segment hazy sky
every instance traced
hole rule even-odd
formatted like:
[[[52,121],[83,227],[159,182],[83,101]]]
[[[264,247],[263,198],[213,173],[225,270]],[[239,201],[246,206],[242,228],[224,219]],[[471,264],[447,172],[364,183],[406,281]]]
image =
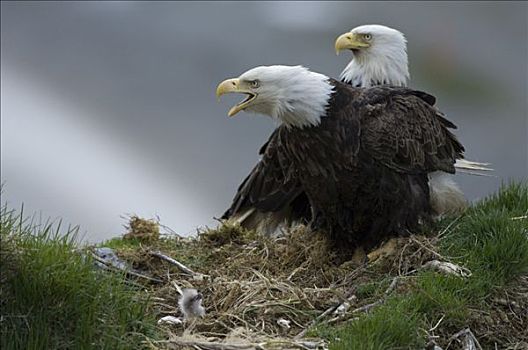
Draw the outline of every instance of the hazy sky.
[[[96,241],[123,233],[124,215],[133,213],[148,217],[159,216],[162,222],[181,234],[192,234],[198,226],[214,225],[213,216],[219,216],[229,204],[239,183],[258,160],[257,151],[273,129],[273,123],[265,117],[243,114],[229,120],[225,114],[237,97],[227,97],[218,104],[214,95],[216,85],[223,79],[237,75],[254,66],[274,64],[301,64],[335,78],[351,57],[346,53],[336,57],[332,45],[338,35],[358,25],[373,23],[386,24],[404,32],[408,38],[412,80],[411,86],[425,90],[438,97],[438,105],[459,128],[457,134],[467,148],[468,159],[493,162],[498,178],[482,178],[460,175],[455,177],[469,198],[474,200],[496,190],[502,180],[526,178],[528,172],[527,73],[528,51],[527,3],[479,2],[454,3],[312,2],[8,2],[2,1],[1,7],[1,179],[5,184],[2,199],[17,209],[24,202],[26,213],[40,212],[43,217],[61,218],[67,223],[80,225],[88,240]]]

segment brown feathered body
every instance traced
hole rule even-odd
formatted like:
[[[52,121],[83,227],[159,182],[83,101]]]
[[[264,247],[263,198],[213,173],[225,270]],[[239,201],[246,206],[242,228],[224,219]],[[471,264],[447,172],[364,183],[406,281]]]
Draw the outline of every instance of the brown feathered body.
[[[405,88],[387,87],[355,88],[331,79],[334,90],[329,102],[326,114],[319,125],[302,128],[279,126],[261,150],[262,158],[240,186],[231,206],[224,215],[225,219],[238,217],[250,210],[254,210],[244,217],[243,223],[251,228],[268,213],[273,213],[279,222],[283,218],[311,223],[314,228],[326,231],[338,242],[344,241],[354,246],[361,244],[374,245],[387,235],[414,229],[420,221],[427,220],[431,214],[429,200],[428,173],[439,170],[454,173],[455,160],[462,157],[463,147],[448,129],[456,127],[441,115],[434,106],[435,98],[425,93]]]

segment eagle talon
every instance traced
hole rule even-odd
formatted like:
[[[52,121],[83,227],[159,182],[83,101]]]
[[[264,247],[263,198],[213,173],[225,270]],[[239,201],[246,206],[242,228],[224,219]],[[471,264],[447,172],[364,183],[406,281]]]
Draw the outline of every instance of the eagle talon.
[[[380,247],[370,252],[367,256],[369,262],[374,262],[392,256],[397,252],[398,244],[398,239],[396,238],[392,238],[387,241],[388,242],[383,243]]]

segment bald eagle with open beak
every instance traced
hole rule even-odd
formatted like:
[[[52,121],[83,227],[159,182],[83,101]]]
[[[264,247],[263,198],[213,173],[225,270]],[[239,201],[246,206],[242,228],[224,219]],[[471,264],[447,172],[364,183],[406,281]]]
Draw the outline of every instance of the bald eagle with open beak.
[[[435,98],[429,94],[405,88],[393,87],[355,88],[299,66],[269,66],[251,69],[237,78],[225,80],[217,87],[217,97],[229,93],[240,93],[248,96],[229,110],[228,115],[233,116],[242,111],[264,114],[279,122],[280,126],[274,131],[262,154],[262,159],[240,186],[230,209],[231,213],[241,213],[253,207],[263,212],[281,211],[286,207],[294,207],[297,196],[306,196],[309,206],[311,227],[327,231],[336,243],[345,243],[347,247],[372,247],[388,235],[405,233],[432,217],[427,175],[435,171],[454,173],[456,159],[462,158],[464,148],[448,129],[456,127],[441,115],[434,106]]]

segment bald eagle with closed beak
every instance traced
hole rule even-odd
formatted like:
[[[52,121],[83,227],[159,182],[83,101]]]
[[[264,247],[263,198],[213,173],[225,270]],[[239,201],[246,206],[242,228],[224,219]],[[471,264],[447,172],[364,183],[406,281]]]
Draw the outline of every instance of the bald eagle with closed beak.
[[[270,66],[251,69],[237,78],[225,80],[217,87],[217,97],[229,93],[242,93],[248,96],[229,110],[228,115],[233,116],[243,110],[269,116],[280,124],[273,133],[263,151],[262,158],[240,187],[229,211],[236,214],[252,207],[264,212],[282,211],[287,206],[301,216],[310,210],[310,225],[315,229],[322,229],[338,242],[347,242],[349,247],[361,245],[372,247],[388,235],[402,233],[415,228],[422,222],[429,220],[432,214],[429,194],[428,175],[436,171],[455,172],[454,162],[463,156],[464,148],[448,129],[456,127],[441,115],[434,106],[435,98],[429,94],[400,87],[357,88],[299,66]],[[293,203],[300,196],[306,196],[309,205]]]
[[[356,87],[367,87],[383,85],[400,86],[407,86],[410,76],[408,66],[407,41],[403,33],[395,29],[381,25],[363,25],[354,28],[338,37],[335,42],[335,49],[337,54],[343,50],[350,50],[352,54],[352,59],[339,76],[341,81]],[[467,203],[463,193],[455,182],[453,176],[441,171],[431,173],[429,183],[431,198],[431,204],[436,215],[440,216],[450,213],[460,213],[466,208]],[[488,163],[480,163],[459,159],[455,164],[455,168],[464,171],[470,170],[489,171]]]

